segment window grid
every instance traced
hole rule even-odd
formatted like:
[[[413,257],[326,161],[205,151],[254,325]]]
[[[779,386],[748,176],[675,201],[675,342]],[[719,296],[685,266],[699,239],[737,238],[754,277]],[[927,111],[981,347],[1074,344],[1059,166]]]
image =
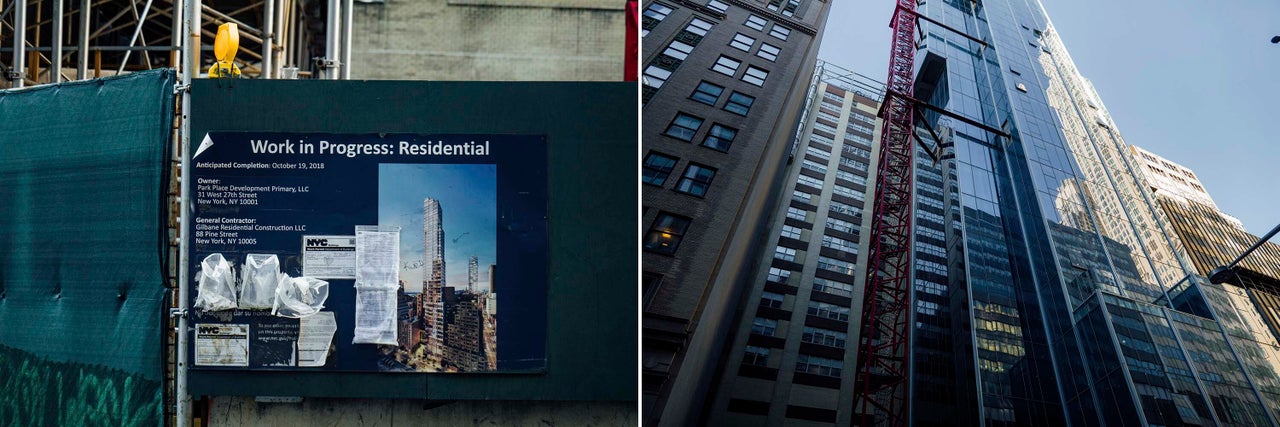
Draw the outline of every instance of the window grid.
[[[692,141],[694,135],[703,123],[703,119],[683,113],[678,113],[669,126],[665,134],[674,138],[686,141]]]
[[[746,116],[754,102],[755,98],[735,91],[731,95],[723,108],[725,110],[742,116]]]
[[[694,163],[690,163],[686,168],[686,170],[676,187],[676,191],[685,193],[700,197],[705,195],[717,171],[716,169]]]
[[[704,81],[702,81],[690,96],[690,99],[709,105],[714,106],[718,101],[719,96],[723,93],[724,89],[722,86],[717,85]]]
[[[673,170],[679,159],[656,153],[649,153],[646,157],[643,165],[642,180],[644,183],[658,186],[662,186]]]

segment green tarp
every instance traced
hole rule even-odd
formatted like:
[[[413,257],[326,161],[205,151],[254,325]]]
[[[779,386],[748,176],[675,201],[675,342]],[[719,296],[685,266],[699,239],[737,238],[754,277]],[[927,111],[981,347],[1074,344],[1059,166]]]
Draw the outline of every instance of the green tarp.
[[[174,102],[174,73],[166,69],[103,79],[0,92],[0,391],[0,425],[156,425],[162,421],[164,278],[166,199]]]

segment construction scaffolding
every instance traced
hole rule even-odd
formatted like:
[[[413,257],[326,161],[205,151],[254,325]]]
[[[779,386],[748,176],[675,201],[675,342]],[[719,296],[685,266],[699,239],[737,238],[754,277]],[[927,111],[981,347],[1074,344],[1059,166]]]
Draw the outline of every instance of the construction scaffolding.
[[[250,78],[349,78],[350,69],[341,65],[350,63],[352,0],[221,0],[214,6],[183,0],[0,0],[0,89],[87,79],[156,68],[171,68],[181,71],[188,44],[203,52],[210,52],[218,24],[231,23],[238,25],[242,40],[236,65]],[[185,7],[199,8],[199,32],[184,38],[182,29]],[[212,63],[212,55],[200,55],[198,68],[203,74]]]

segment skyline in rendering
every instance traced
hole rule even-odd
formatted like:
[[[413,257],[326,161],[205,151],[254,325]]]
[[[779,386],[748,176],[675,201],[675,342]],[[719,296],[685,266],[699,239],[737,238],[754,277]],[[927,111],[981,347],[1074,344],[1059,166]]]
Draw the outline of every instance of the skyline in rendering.
[[[1270,95],[1280,94],[1280,46],[1268,41],[1280,31],[1280,3],[1251,0],[1227,7],[1214,3],[1179,3],[1177,8],[1155,0],[1139,0],[1124,2],[1043,0],[1044,7],[1083,76],[1092,81],[1125,140],[1195,170],[1223,212],[1239,218],[1251,234],[1263,235],[1280,221],[1280,201],[1260,196],[1252,183],[1280,181],[1280,171],[1272,166],[1280,151],[1267,132],[1269,123],[1279,113],[1267,103]],[[887,26],[895,1],[834,2],[818,57],[883,82],[888,63],[890,30]],[[1115,49],[1117,39],[1129,41],[1125,49]]]
[[[476,256],[480,265],[496,264],[496,166],[489,164],[422,164],[388,165],[380,165],[379,196],[379,225],[401,227],[401,279],[409,293],[422,293],[424,266],[423,224],[422,219],[423,201],[428,198],[437,200],[443,213],[444,252],[446,271],[445,285],[465,290],[468,280],[468,261],[472,256]],[[490,283],[481,281],[476,291],[488,291]],[[407,182],[424,183],[418,186],[394,185],[388,184]]]

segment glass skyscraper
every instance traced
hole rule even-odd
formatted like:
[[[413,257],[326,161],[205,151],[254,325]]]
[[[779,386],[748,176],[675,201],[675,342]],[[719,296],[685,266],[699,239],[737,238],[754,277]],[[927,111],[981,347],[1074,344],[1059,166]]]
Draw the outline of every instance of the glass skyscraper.
[[[913,333],[912,417],[916,425],[1114,425],[1276,425],[1280,409],[1275,338],[1257,327],[1258,312],[1247,300],[1200,277],[1143,180],[1130,151],[1090,83],[1079,74],[1041,5],[1035,1],[972,2],[949,0],[923,3],[920,13],[989,43],[985,46],[942,26],[921,21],[922,38],[917,56],[916,97],[1001,131],[1002,135],[933,113],[925,114],[930,124],[955,131],[937,171],[919,168],[923,176],[942,182],[928,192],[942,197],[941,206],[921,206],[925,189],[917,188],[917,212],[937,211],[943,235],[916,249],[916,329]],[[938,417],[936,402],[957,402],[950,417]],[[939,351],[926,352],[926,343],[951,352],[950,367]],[[942,253],[922,257],[919,252],[941,246]],[[954,378],[955,390],[932,385]]]

